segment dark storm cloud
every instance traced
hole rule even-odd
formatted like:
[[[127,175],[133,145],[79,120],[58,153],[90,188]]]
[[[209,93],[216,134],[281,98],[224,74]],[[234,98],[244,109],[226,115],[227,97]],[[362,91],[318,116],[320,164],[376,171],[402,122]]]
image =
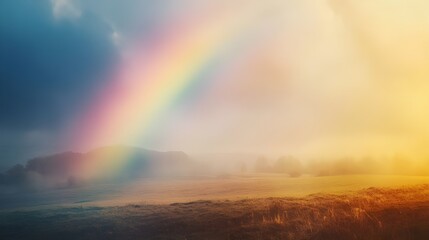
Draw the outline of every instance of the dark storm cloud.
[[[54,16],[51,1],[11,0],[0,1],[0,130],[4,129],[22,131],[34,129],[51,129],[60,127],[63,122],[77,112],[89,97],[93,89],[107,79],[101,75],[106,74],[116,59],[116,50],[111,38],[112,29],[109,25],[91,13],[83,11],[79,17],[74,19],[59,19]]]
[[[29,158],[59,151],[58,146],[61,139],[61,130],[88,104],[96,89],[104,85],[104,81],[109,81],[108,74],[112,71],[118,55],[111,36],[113,30],[109,23],[101,16],[94,12],[83,9],[71,9],[67,4],[55,9],[55,1],[45,0],[2,0],[0,4],[0,169],[5,169],[18,162],[22,162]]]

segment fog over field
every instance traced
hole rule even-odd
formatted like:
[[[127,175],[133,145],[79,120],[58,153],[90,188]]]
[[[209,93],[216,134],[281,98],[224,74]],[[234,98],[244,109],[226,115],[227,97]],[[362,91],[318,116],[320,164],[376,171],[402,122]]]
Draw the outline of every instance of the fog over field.
[[[183,152],[160,152],[122,146],[113,146],[94,150],[84,154],[69,152],[31,159],[24,165],[16,165],[1,175],[0,189],[2,193],[0,200],[2,209],[12,208],[57,205],[124,205],[134,203],[168,203],[220,199],[241,199],[267,197],[304,196],[317,193],[342,193],[370,187],[402,187],[429,183],[429,175],[400,157],[392,158],[389,166],[385,160],[384,165],[374,160],[366,158],[357,161],[349,158],[326,161],[309,161],[303,162],[291,156],[285,156],[274,159],[248,154],[217,154],[190,156]],[[111,168],[104,163],[112,161],[112,157],[123,151],[130,152],[126,164],[114,164],[115,174],[111,173]],[[96,168],[96,175],[91,172],[82,175],[81,168],[89,165]],[[115,170],[119,167],[123,168],[119,173]],[[104,157],[100,162],[100,156]],[[125,160],[121,158],[121,163]]]

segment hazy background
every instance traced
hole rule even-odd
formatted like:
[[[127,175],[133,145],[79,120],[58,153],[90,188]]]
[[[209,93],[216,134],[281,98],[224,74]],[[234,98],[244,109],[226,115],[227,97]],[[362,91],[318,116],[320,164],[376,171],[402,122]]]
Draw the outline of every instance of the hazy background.
[[[91,102],[98,89],[110,80],[109,75],[128,55],[133,53],[141,40],[149,37],[162,26],[174,27],[174,23],[184,18],[197,22],[199,13],[224,9],[239,15],[246,10],[262,15],[257,33],[266,35],[255,42],[249,39],[249,49],[225,59],[219,71],[226,74],[208,79],[210,83],[197,94],[176,104],[151,130],[151,137],[140,141],[123,143],[151,149],[166,150],[179,150],[194,154],[221,153],[250,153],[275,158],[285,155],[293,155],[301,159],[327,159],[349,157],[360,159],[367,156],[380,160],[399,155],[421,164],[428,163],[429,117],[429,18],[429,2],[421,0],[326,1],[322,0],[216,1],[173,1],[130,1],[13,0],[0,2],[0,170],[32,157],[70,150],[63,140],[67,139],[70,128]],[[212,12],[215,17],[222,13]]]

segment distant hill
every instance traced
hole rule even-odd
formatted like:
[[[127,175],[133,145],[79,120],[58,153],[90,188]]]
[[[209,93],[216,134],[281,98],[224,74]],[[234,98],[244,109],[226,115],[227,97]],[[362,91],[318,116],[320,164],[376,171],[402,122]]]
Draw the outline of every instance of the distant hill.
[[[178,151],[163,152],[148,150],[136,147],[118,146],[112,146],[95,149],[86,153],[69,152],[65,152],[47,156],[33,158],[27,161],[25,165],[18,164],[14,166],[0,175],[0,184],[13,185],[23,185],[32,184],[35,182],[51,182],[62,183],[62,185],[73,185],[82,180],[130,179],[141,176],[150,177],[181,175],[188,174],[192,168],[192,162],[186,153]]]

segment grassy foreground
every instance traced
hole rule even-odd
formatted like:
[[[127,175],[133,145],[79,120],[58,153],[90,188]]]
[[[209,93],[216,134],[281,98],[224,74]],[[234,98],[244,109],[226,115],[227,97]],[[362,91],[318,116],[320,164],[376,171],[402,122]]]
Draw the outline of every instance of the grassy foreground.
[[[0,239],[429,239],[429,184],[410,187],[398,188],[370,188],[341,195],[325,194],[315,194],[300,198],[270,198],[248,199],[233,201],[222,200],[210,201],[200,201],[159,205],[140,204],[112,207],[102,207],[92,206],[44,208],[0,212]]]

